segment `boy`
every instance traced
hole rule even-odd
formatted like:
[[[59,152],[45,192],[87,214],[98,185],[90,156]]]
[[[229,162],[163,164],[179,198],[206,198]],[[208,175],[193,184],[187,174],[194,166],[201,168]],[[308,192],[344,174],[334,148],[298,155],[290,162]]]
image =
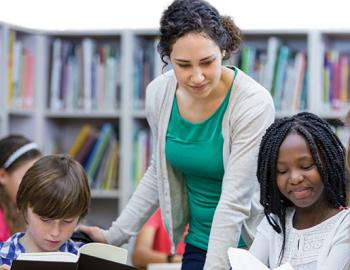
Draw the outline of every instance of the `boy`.
[[[26,232],[15,234],[5,242],[0,243],[0,270],[9,269],[10,266],[20,253],[31,252],[51,252],[55,251],[70,252],[76,254],[81,244],[74,243],[70,238],[74,230],[80,219],[86,215],[90,204],[90,191],[86,175],[80,164],[68,155],[50,155],[44,157],[39,160],[26,172],[20,185],[17,195],[17,206],[26,223]]]

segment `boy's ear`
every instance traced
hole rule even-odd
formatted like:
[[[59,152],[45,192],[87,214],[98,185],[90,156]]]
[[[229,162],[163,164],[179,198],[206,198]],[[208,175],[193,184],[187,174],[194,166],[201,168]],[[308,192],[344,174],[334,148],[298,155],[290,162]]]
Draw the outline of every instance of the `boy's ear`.
[[[0,169],[0,185],[5,185],[7,182],[8,174],[5,169],[1,168]]]

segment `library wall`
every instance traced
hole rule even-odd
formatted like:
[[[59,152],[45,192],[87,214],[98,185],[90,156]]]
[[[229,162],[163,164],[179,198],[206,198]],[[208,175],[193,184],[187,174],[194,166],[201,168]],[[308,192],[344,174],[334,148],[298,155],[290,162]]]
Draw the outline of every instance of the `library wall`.
[[[88,223],[106,228],[115,219],[126,204],[148,165],[151,153],[151,137],[145,115],[144,102],[146,86],[154,77],[162,73],[163,64],[160,60],[156,48],[158,34],[156,30],[93,31],[67,32],[54,32],[33,30],[2,23],[0,27],[0,68],[2,76],[0,80],[0,135],[4,136],[11,133],[20,133],[37,142],[45,153],[69,153],[82,163],[88,174],[93,196],[91,212],[87,218]],[[226,63],[236,65],[269,89],[275,101],[277,117],[281,117],[301,111],[310,111],[319,115],[331,123],[345,145],[349,137],[349,130],[342,122],[349,107],[350,99],[349,71],[350,43],[350,32],[304,31],[264,31],[244,31],[243,47]]]

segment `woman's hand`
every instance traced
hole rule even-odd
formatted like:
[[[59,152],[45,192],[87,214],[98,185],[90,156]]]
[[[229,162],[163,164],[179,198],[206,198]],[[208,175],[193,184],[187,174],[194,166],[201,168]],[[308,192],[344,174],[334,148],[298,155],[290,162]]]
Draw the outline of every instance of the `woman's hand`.
[[[95,227],[91,226],[81,225],[77,229],[87,234],[92,240],[96,242],[107,243],[107,242],[103,234],[103,230],[101,228],[94,226]],[[2,270],[1,268],[0,270]]]
[[[10,270],[10,266],[3,264],[5,265],[1,265],[0,267],[0,270]]]

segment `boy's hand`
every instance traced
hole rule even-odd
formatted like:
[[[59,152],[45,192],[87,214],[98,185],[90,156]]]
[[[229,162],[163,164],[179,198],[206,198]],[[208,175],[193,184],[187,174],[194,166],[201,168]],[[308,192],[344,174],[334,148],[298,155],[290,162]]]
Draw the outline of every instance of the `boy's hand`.
[[[5,265],[1,265],[0,267],[0,270],[10,270],[10,266],[3,264]]]
[[[94,226],[95,227],[91,226],[81,225],[77,229],[87,234],[92,240],[96,242],[107,243],[107,242],[103,234],[103,230],[101,228]],[[1,267],[0,270],[2,270]]]

